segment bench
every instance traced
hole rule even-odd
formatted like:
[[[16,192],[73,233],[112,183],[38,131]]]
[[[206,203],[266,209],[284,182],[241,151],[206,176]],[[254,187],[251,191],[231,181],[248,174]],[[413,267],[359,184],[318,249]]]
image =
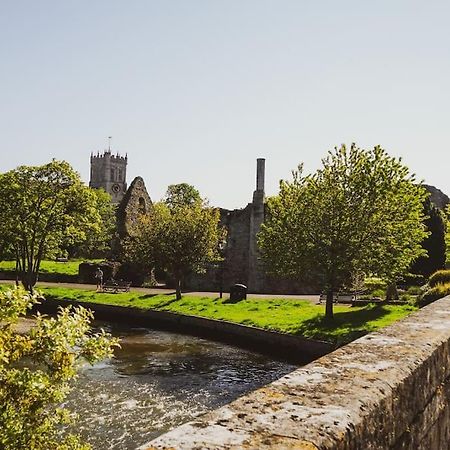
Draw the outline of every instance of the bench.
[[[352,303],[358,300],[358,297],[364,293],[361,291],[357,291],[352,293],[350,292],[343,292],[333,293],[333,303]],[[327,297],[326,293],[320,293],[319,303],[326,302],[326,297]]]
[[[101,292],[110,293],[129,292],[130,290],[131,282],[121,281],[123,280],[116,281],[114,280],[110,280],[103,284]]]

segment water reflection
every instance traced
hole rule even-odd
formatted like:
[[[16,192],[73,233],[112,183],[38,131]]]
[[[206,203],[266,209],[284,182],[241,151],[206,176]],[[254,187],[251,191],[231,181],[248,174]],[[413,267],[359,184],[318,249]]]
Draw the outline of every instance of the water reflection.
[[[121,349],[116,350],[114,359],[101,362],[92,367],[84,366],[67,404],[73,410],[78,412],[77,430],[96,449],[133,449],[166,431],[212,409],[229,402],[242,394],[265,384],[293,370],[295,366],[284,362],[274,361],[265,356],[223,344],[189,336],[140,328],[126,328],[120,325],[101,325],[114,335],[121,338]]]

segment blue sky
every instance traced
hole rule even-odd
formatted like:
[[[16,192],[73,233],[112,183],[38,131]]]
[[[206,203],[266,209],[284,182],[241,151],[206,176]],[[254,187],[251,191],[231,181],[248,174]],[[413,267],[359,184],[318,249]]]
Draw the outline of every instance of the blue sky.
[[[266,157],[266,192],[276,194],[279,178],[289,178],[291,170],[304,161],[307,172],[315,170],[328,150],[341,143],[356,142],[365,148],[380,144],[391,154],[400,157],[422,179],[450,194],[450,26],[450,3],[445,1],[405,1],[199,0],[119,1],[111,0],[0,1],[0,172],[25,164],[41,164],[53,158],[68,160],[88,182],[90,152],[104,149],[111,134],[113,150],[129,154],[128,181],[141,174],[153,199],[161,198],[168,184],[183,182],[194,184],[214,205],[237,209],[250,201],[255,182],[256,157]]]

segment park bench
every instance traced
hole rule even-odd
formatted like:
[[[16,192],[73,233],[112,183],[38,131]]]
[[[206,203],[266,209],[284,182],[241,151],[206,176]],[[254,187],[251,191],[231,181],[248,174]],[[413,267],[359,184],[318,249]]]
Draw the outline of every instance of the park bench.
[[[117,280],[110,280],[106,282],[105,282],[102,287],[102,292],[109,293],[129,292],[130,290],[131,282],[127,282],[122,280],[115,281]]]
[[[333,303],[353,303],[358,300],[358,297],[364,293],[361,291],[357,291],[355,292],[343,292],[333,293]],[[320,293],[319,303],[326,302],[326,293]]]

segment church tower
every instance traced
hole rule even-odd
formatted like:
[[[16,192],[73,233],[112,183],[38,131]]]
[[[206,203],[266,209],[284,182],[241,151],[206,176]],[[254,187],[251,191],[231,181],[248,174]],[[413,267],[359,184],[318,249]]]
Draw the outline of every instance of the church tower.
[[[90,163],[90,178],[89,187],[94,188],[101,188],[111,195],[113,204],[119,204],[125,194],[127,189],[126,178],[127,156],[123,157],[118,154],[113,155],[110,148],[102,154],[98,153],[95,155],[91,152]]]

